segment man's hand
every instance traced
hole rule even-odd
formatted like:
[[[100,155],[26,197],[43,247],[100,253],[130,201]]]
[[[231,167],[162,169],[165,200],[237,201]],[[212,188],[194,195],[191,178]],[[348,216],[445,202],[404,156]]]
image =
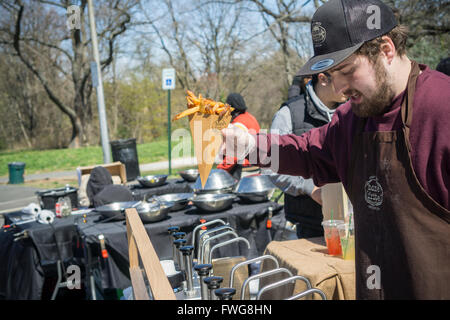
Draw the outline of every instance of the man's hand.
[[[243,161],[249,153],[253,151],[256,146],[255,138],[251,134],[239,127],[232,124],[230,126],[222,130],[223,139],[223,143],[220,152],[223,156],[230,157],[236,157],[238,161]]]
[[[321,192],[321,188],[314,186],[314,187],[311,194],[311,198],[315,201],[321,205],[322,205],[322,199]]]

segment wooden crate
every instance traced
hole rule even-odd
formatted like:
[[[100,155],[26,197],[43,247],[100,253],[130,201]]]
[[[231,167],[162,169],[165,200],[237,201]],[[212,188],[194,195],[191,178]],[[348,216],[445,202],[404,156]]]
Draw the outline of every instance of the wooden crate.
[[[126,175],[126,168],[124,164],[123,164],[119,161],[108,164],[99,164],[90,166],[80,167],[77,168],[78,177],[79,181],[79,185],[81,185],[81,177],[84,175],[90,174],[92,170],[96,167],[101,166],[107,169],[111,174],[111,176],[119,176],[122,184],[126,184],[127,180]]]

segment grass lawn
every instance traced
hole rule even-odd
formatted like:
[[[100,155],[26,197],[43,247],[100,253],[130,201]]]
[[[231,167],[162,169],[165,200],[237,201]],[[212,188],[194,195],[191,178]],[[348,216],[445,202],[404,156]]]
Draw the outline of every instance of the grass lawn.
[[[101,146],[96,147],[86,147],[75,149],[32,150],[16,151],[0,151],[0,176],[8,176],[8,163],[15,162],[25,162],[25,174],[31,174],[58,171],[67,171],[74,170],[80,166],[88,166],[103,163],[103,154]],[[137,151],[140,165],[164,160],[168,158],[168,145],[166,140],[162,140],[149,143],[141,144],[137,144]],[[177,145],[176,143],[172,143],[172,151]],[[193,150],[189,153],[193,156]],[[186,150],[190,151],[188,145]],[[174,153],[171,158],[175,158]]]

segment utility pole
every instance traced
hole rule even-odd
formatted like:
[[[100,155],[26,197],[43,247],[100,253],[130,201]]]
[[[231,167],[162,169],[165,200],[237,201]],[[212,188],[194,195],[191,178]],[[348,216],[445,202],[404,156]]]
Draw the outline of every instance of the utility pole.
[[[102,82],[102,78],[100,60],[99,55],[96,29],[94,9],[93,5],[92,0],[88,0],[89,21],[90,27],[91,37],[94,60],[91,64],[92,84],[96,87],[99,118],[101,135],[101,141],[103,153],[103,163],[111,163],[111,156],[106,115],[103,87]]]

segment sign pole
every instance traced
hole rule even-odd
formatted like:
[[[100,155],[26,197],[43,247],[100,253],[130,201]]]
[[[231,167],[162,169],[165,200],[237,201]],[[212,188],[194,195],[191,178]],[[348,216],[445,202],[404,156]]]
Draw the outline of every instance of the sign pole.
[[[167,68],[162,70],[162,89],[168,91],[168,158],[169,175],[171,175],[171,90],[175,90],[175,76],[176,72],[175,69],[171,68]]]
[[[171,91],[169,88],[168,93],[168,150],[169,168],[169,175],[171,175]]]

